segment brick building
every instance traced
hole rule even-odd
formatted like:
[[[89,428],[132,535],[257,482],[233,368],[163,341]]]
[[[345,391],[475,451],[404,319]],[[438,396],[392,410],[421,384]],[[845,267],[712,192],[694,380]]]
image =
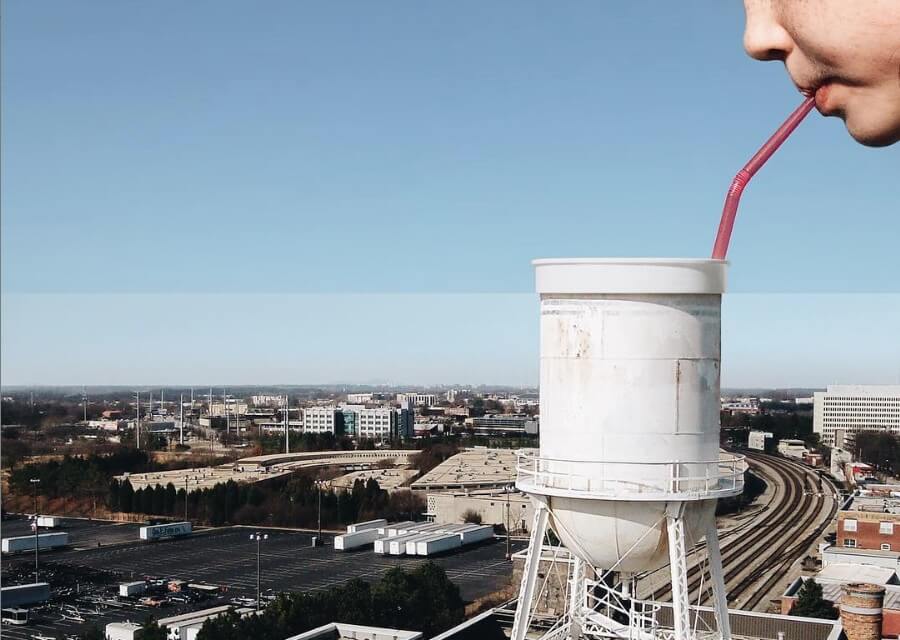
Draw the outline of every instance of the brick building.
[[[839,511],[837,522],[837,534],[836,547],[891,551],[900,551],[900,514],[854,510]]]

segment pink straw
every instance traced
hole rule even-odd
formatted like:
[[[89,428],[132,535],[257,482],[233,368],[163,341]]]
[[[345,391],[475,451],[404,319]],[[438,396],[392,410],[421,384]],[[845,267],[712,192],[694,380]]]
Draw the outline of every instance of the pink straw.
[[[712,254],[712,259],[725,260],[742,192],[751,179],[790,135],[814,107],[815,103],[815,97],[808,97],[787,119],[771,137],[736,175],[726,196],[721,219]]]

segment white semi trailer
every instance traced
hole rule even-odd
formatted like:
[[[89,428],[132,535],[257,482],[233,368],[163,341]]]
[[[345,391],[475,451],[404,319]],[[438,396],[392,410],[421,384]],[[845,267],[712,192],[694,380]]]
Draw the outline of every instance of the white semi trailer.
[[[171,538],[185,536],[191,534],[192,530],[192,526],[190,522],[178,522],[165,524],[142,526],[139,531],[140,540],[155,541],[166,538]]]
[[[387,519],[376,519],[368,521],[352,524],[347,526],[347,533],[356,533],[365,530],[382,528],[387,525]]]
[[[376,528],[371,528],[336,536],[334,539],[334,547],[336,550],[347,551],[363,547],[374,543],[374,541],[380,537]]]
[[[418,533],[435,532],[441,529],[443,525],[438,523],[420,522],[418,523],[414,523],[399,530],[399,534],[403,535],[411,533]]]
[[[38,536],[32,535],[12,537],[2,539],[2,552],[11,554],[34,550],[36,537],[39,550],[48,550],[68,545],[69,541],[68,533],[64,532],[41,533]]]
[[[494,534],[494,530],[492,526],[486,525],[475,525],[473,524],[465,529],[453,532],[459,535],[462,545],[467,545],[472,544],[493,538]]]
[[[416,524],[412,521],[403,521],[398,523],[388,524],[378,528],[379,533],[388,537],[393,537],[399,535],[399,531],[405,527]]]
[[[415,555],[422,556],[430,556],[456,549],[462,545],[459,534],[453,533],[442,533],[425,537],[415,541]]]
[[[135,582],[119,583],[119,597],[132,597],[145,594],[147,590],[147,585],[146,581],[133,581]]]
[[[389,538],[385,544],[385,552],[386,554],[398,556],[406,554],[406,542],[410,539],[419,535],[420,534],[406,534],[404,535],[400,535]]]
[[[39,515],[37,519],[37,523],[39,527],[48,528],[55,528],[61,526],[61,518],[52,516]]]

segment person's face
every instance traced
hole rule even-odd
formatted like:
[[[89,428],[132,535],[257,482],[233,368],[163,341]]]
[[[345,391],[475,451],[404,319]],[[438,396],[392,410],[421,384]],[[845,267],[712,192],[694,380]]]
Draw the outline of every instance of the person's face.
[[[873,146],[889,145],[900,140],[900,0],[744,0],[747,20],[743,44],[750,55],[758,60],[782,60],[797,87],[806,95],[815,95],[817,108],[825,115],[836,115],[844,119],[849,132],[859,142]]]

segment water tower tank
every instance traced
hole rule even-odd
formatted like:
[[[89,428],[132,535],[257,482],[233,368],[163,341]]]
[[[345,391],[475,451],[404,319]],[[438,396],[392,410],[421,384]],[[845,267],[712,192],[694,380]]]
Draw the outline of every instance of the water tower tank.
[[[540,389],[541,423],[539,452],[520,451],[517,486],[547,504],[551,526],[565,546],[592,566],[634,573],[659,566],[667,561],[666,509],[678,505],[688,539],[701,540],[713,515],[717,498],[741,491],[743,467],[738,457],[719,453],[720,325],[721,295],[725,289],[726,263],[718,260],[692,259],[555,259],[535,261],[537,290],[541,298]]]

